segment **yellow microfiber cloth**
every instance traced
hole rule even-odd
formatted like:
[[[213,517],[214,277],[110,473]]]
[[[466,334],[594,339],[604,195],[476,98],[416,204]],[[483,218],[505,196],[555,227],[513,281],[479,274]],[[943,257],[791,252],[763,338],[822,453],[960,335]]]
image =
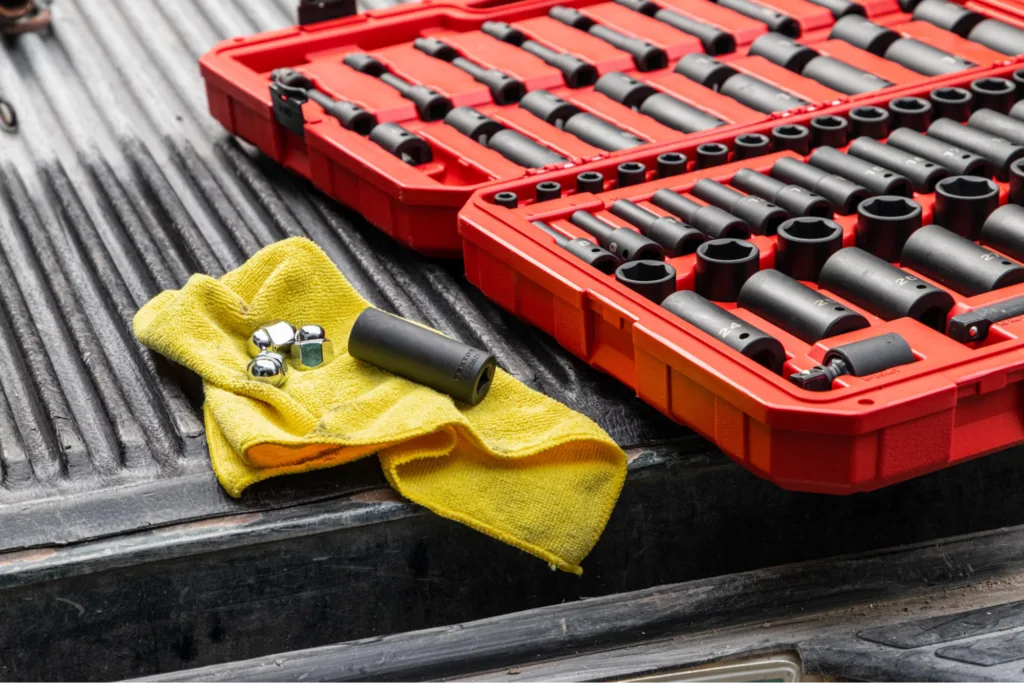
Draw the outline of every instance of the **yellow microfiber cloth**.
[[[567,572],[582,573],[579,564],[600,537],[625,479],[626,459],[621,449],[592,421],[526,386],[499,369],[488,396],[476,406],[459,403],[445,395],[351,358],[346,351],[349,332],[358,314],[368,306],[314,242],[293,237],[263,249],[242,266],[218,279],[195,274],[181,290],[162,292],[143,307],[134,318],[134,333],[143,344],[196,372],[204,380],[206,429],[213,468],[226,491],[237,498],[248,485],[275,476],[335,466],[377,453],[388,482],[407,499],[528,552]],[[254,329],[276,320],[321,325],[335,345],[335,360],[313,370],[290,370],[281,388],[261,383],[247,376],[248,340]]]

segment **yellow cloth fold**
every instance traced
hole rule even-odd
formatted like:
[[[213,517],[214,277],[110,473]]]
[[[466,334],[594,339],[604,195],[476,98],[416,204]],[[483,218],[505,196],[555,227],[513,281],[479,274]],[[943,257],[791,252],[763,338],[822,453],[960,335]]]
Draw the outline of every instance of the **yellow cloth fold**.
[[[198,373],[205,383],[204,416],[213,468],[226,491],[237,498],[247,486],[269,477],[335,466],[377,453],[389,483],[407,499],[526,551],[566,571],[581,573],[579,564],[600,537],[622,487],[626,466],[625,454],[597,424],[498,370],[487,398],[473,407],[349,357],[346,351],[349,331],[359,313],[368,306],[320,249],[307,239],[292,238],[264,248],[239,268],[218,279],[195,274],[181,290],[162,292],[136,314],[133,331],[143,344]],[[335,348],[335,361],[308,372],[290,369],[281,388],[254,381],[247,376],[247,339],[257,327],[279,319],[299,325],[316,323],[324,327]]]

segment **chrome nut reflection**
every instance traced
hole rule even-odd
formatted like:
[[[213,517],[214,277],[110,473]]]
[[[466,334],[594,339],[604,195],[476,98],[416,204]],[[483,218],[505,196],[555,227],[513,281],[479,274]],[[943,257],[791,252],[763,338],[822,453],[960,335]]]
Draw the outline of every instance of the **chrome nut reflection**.
[[[293,367],[299,370],[307,370],[316,368],[330,362],[334,357],[333,343],[327,339],[324,329],[318,325],[307,325],[300,328],[297,333],[296,340],[291,349],[291,360]]]
[[[254,380],[278,387],[284,382],[286,375],[286,367],[285,358],[280,354],[268,351],[261,353],[249,362],[247,369],[248,375]]]
[[[296,329],[286,321],[279,321],[258,329],[251,335],[248,346],[250,357],[255,357],[264,352],[270,352],[287,355],[290,351],[296,336]]]

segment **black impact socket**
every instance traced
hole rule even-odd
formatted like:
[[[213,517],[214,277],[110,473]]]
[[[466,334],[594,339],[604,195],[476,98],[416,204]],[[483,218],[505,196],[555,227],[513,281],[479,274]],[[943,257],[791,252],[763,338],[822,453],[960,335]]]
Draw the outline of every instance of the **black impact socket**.
[[[757,195],[741,193],[715,180],[704,178],[697,181],[691,191],[693,195],[710,204],[720,208],[745,222],[755,234],[774,235],[780,224],[790,218],[789,214],[781,208]]]
[[[483,350],[475,348],[404,319],[373,308],[367,308],[357,318],[350,331],[348,342],[348,353],[354,358],[433,389],[474,406],[484,399],[490,388],[497,366],[494,356]]]
[[[1015,84],[1017,91],[1017,95],[1018,99],[1024,98],[1024,69],[1018,69],[1011,74],[1011,78]]]
[[[915,192],[922,193],[933,193],[936,183],[950,175],[949,171],[936,163],[893,146],[882,143],[872,138],[862,137],[853,141],[848,148],[849,154],[900,174],[909,179]]]
[[[1015,204],[1024,205],[1024,158],[1014,162],[1010,168],[1009,195],[1009,201]]]
[[[563,6],[554,6],[549,10],[548,15],[555,20],[588,33],[631,55],[638,70],[645,72],[665,68],[668,64],[668,56],[664,50],[639,38],[631,37],[597,23],[574,8]]]
[[[326,93],[316,88],[313,80],[292,68],[280,68],[272,72],[270,89],[275,110],[275,114],[279,114],[278,108],[282,106],[287,108],[289,103],[298,107],[308,100],[314,101],[324,109],[325,113],[334,118],[345,128],[366,137],[377,124],[376,117],[354,103],[335,99]],[[296,128],[301,129],[304,124],[304,117],[296,116]]]
[[[870,325],[865,317],[778,270],[763,270],[752,275],[741,289],[737,304],[810,345],[823,339],[865,328]]]
[[[644,141],[587,112],[582,112],[579,108],[565,100],[545,90],[536,90],[530,92],[520,100],[519,106],[539,118],[571,134],[587,143],[606,151],[617,151],[643,145]]]
[[[831,204],[824,198],[797,185],[786,184],[776,179],[750,169],[739,169],[731,181],[732,185],[749,194],[756,195],[779,206],[793,216],[814,216],[831,219],[834,214]]]
[[[843,234],[842,227],[833,220],[815,217],[798,217],[786,221],[779,226],[775,246],[775,268],[780,271],[798,280],[816,281],[825,262],[837,251],[842,248]]]
[[[923,209],[919,203],[911,199],[897,196],[877,196],[863,201],[858,208],[856,228],[856,246],[888,262],[897,262],[904,245],[911,234],[922,226]]]
[[[1024,53],[1024,31],[1016,27],[994,19],[984,19],[966,36],[970,40],[983,45],[1008,56],[1015,56]]]
[[[974,80],[970,83],[969,88],[974,98],[974,105],[977,110],[987,109],[1007,114],[1016,102],[1017,92],[1016,85],[1010,79],[995,77],[986,77]]]
[[[707,55],[699,53],[689,53],[679,60],[674,71],[700,84],[717,91],[761,113],[770,113],[786,111],[793,108],[808,105],[810,102],[778,88],[748,74],[740,73],[733,68]]]
[[[967,121],[969,126],[1007,140],[1015,145],[1024,146],[1024,121],[1015,118],[991,109],[980,109],[972,114]]]
[[[1007,140],[984,131],[947,119],[939,119],[932,123],[927,132],[930,136],[961,147],[986,159],[989,163],[996,177],[1004,182],[1009,180],[1009,166],[1015,161],[1024,156],[1024,147],[1012,144]]]
[[[308,92],[308,97],[322,107],[328,115],[336,119],[344,128],[352,130],[361,135],[368,135],[377,124],[377,120],[375,116],[353,103],[341,100],[335,100],[321,91],[313,89]]]
[[[867,188],[872,195],[900,195],[909,197],[913,195],[913,186],[905,176],[860,158],[845,154],[831,147],[821,147],[814,151],[809,158],[809,163],[828,172],[840,175]]]
[[[932,90],[929,94],[929,100],[932,106],[934,118],[948,118],[961,122],[966,121],[973,109],[974,98],[970,91],[957,87],[945,87]]]
[[[1009,115],[1019,120],[1024,120],[1024,100],[1015,104],[1010,110]]]
[[[521,166],[531,168],[539,168],[550,164],[567,163],[567,159],[514,130],[504,128],[501,124],[470,107],[458,107],[448,112],[443,121],[464,135],[497,152],[507,159]]]
[[[594,171],[586,171],[578,174],[576,178],[576,193],[599,193],[604,191],[604,176],[600,172]]]
[[[785,183],[800,186],[827,199],[835,212],[841,215],[850,215],[855,212],[859,203],[871,195],[866,188],[839,175],[834,174],[792,158],[781,158],[776,161],[771,170],[771,176]]]
[[[547,64],[561,71],[566,85],[571,88],[578,88],[594,84],[599,76],[597,70],[593,65],[589,64],[570,54],[557,52],[535,41],[528,39],[525,33],[505,22],[485,21],[481,27],[481,31],[504,42],[514,45],[539,58]]]
[[[967,175],[992,176],[992,165],[983,157],[939,139],[905,128],[901,128],[892,132],[886,142],[887,145],[895,147],[938,164],[954,175]]]
[[[977,176],[952,176],[939,182],[936,186],[933,213],[933,222],[971,240],[976,240],[986,219],[999,205],[999,186],[991,180]]]
[[[904,127],[919,131],[925,131],[932,121],[932,105],[928,100],[918,97],[900,97],[890,101],[888,107],[891,118],[891,128]]]
[[[656,172],[658,178],[664,178],[682,174],[686,172],[687,160],[686,155],[678,152],[667,152],[659,155],[656,160]]]
[[[729,150],[728,146],[722,143],[711,142],[702,144],[697,147],[695,169],[704,169],[723,164],[728,162]]]
[[[899,34],[887,28],[871,22],[861,15],[849,15],[839,19],[834,24],[829,35],[829,39],[844,41],[858,48],[879,56],[884,56],[885,51],[894,43],[902,38]]]
[[[669,9],[661,7],[650,0],[615,0],[616,3],[651,17],[676,29],[700,39],[704,52],[710,55],[717,55],[732,52],[737,48],[735,38],[730,34],[712,25],[692,19]]]
[[[979,235],[980,241],[984,244],[1000,251],[1018,260],[1024,260],[1024,207],[1016,204],[1006,204],[993,211],[986,220]]]
[[[660,261],[641,260],[624,263],[615,270],[616,281],[648,299],[659,304],[676,290],[676,271],[672,266]]]
[[[617,187],[625,187],[640,184],[646,181],[646,166],[642,163],[634,161],[620,163],[617,168]]]
[[[800,37],[801,33],[800,25],[797,20],[774,9],[749,0],[714,0],[718,5],[725,7],[750,18],[763,23],[768,27],[770,31],[794,38]]]
[[[781,373],[786,357],[785,350],[779,341],[730,312],[711,302],[696,292],[688,290],[682,290],[671,295],[662,302],[662,307],[733,350],[776,374]]]
[[[865,16],[866,12],[864,6],[851,0],[809,0],[812,4],[823,7],[829,10],[835,19],[839,19],[850,14]]]
[[[759,251],[756,245],[744,240],[734,239],[715,239],[704,243],[697,248],[695,270],[695,291],[711,301],[735,302],[742,287],[750,276],[760,269]]]
[[[566,251],[576,258],[606,274],[612,274],[620,264],[620,260],[610,252],[587,239],[570,237],[563,234],[542,221],[533,221],[532,225],[553,237],[557,246]]]
[[[828,146],[839,148],[845,146],[849,139],[849,122],[845,117],[834,115],[824,115],[812,118],[810,122],[811,138],[813,147]]]
[[[537,202],[541,202],[561,198],[561,184],[554,181],[544,181],[537,184],[535,189]]]
[[[863,106],[852,109],[848,114],[850,126],[850,137],[856,138],[864,136],[879,139],[885,138],[891,129],[891,116],[887,110],[876,106]]]
[[[428,55],[449,63],[470,75],[475,81],[487,86],[495,103],[501,105],[518,102],[526,92],[524,84],[520,81],[507,74],[496,69],[488,69],[477,64],[464,57],[453,47],[436,38],[430,37],[421,37],[414,40],[413,44],[414,48]]]
[[[379,124],[370,131],[369,139],[409,165],[416,166],[427,163],[433,160],[432,150],[426,141],[397,124],[388,122]]]
[[[726,122],[667,94],[659,92],[649,85],[621,72],[611,72],[603,75],[597,82],[594,89],[612,100],[652,118],[666,126],[684,132],[695,132],[715,128],[726,124]]]
[[[819,286],[887,321],[905,317],[910,317],[935,330],[944,331],[947,314],[954,304],[954,298],[949,293],[857,247],[850,247],[839,250],[824,264],[819,279]]]
[[[570,222],[595,238],[599,244],[623,261],[646,260],[664,260],[664,254],[662,247],[650,239],[629,228],[618,227],[608,223],[585,211],[577,210],[570,217]]]
[[[849,15],[835,22],[828,38],[841,40],[862,49],[895,62],[909,69],[927,76],[937,76],[962,71],[977,65],[915,39],[902,37],[899,33],[874,23],[861,16]]]
[[[645,236],[662,246],[670,256],[678,256],[692,253],[709,238],[700,231],[673,218],[656,214],[628,200],[622,199],[616,201],[608,208],[611,213],[634,226]]]
[[[882,372],[892,368],[913,363],[916,359],[910,346],[903,337],[896,333],[888,333],[828,349],[824,357],[823,364],[810,369],[792,374],[789,378],[792,383],[806,390],[813,391],[830,391],[835,379],[842,376],[862,377]]]
[[[760,133],[746,133],[735,137],[733,143],[733,157],[735,161],[752,158],[764,155],[770,153],[772,148],[772,141],[768,136]]]
[[[661,189],[654,193],[650,201],[656,206],[678,217],[688,224],[696,228],[712,239],[729,238],[744,239],[750,236],[751,228],[745,222],[716,206],[699,204],[684,196],[669,189]]]
[[[972,241],[938,225],[929,225],[921,228],[910,236],[901,253],[900,263],[965,296],[972,296],[1024,282],[1024,268],[1001,255],[984,248]]]
[[[391,73],[384,64],[369,54],[361,53],[350,53],[343,58],[343,63],[356,71],[376,77],[398,91],[400,95],[414,103],[421,119],[425,121],[432,121],[441,120],[452,108],[452,102],[439,93],[424,85],[414,85]]]
[[[920,21],[924,21],[962,37],[966,37],[972,29],[986,18],[982,15],[974,12],[961,5],[940,0],[922,0],[913,10],[913,19]]]
[[[505,208],[514,209],[518,207],[518,197],[516,193],[511,191],[504,191],[494,194],[493,201],[494,204]]]
[[[749,55],[759,56],[787,69],[811,79],[841,93],[852,95],[875,91],[895,84],[874,74],[862,70],[840,60],[827,56],[823,56],[809,47],[777,33],[766,33],[754,40],[749,49]]]
[[[805,126],[798,124],[783,124],[774,127],[771,131],[774,152],[788,150],[803,155],[809,154],[811,146],[811,130]]]

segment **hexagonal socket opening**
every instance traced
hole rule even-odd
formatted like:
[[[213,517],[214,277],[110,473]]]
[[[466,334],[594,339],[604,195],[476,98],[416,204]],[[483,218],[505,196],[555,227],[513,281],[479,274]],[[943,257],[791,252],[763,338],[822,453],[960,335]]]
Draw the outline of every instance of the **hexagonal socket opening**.
[[[833,221],[821,218],[808,217],[795,219],[788,221],[778,229],[778,233],[782,236],[801,241],[824,241],[836,238],[843,233],[841,227]]]
[[[939,181],[936,186],[936,192],[940,192],[948,196],[963,199],[974,199],[987,197],[998,193],[998,187],[991,181],[985,178],[968,176],[955,176]]]
[[[930,108],[930,104],[921,98],[913,97],[897,98],[890,103],[890,107],[901,112],[912,113],[918,113],[926,110]]]
[[[659,156],[660,160],[666,163],[672,164],[681,163],[685,161],[685,157],[679,153],[667,152],[669,153],[664,153]]]
[[[881,219],[898,219],[907,218],[921,211],[920,205],[907,198],[891,196],[882,196],[868,199],[860,204],[859,210],[868,216]]]
[[[477,380],[473,393],[478,396],[487,392],[494,375],[494,367],[489,365],[484,368]]]
[[[807,135],[809,131],[804,126],[793,124],[779,125],[773,129],[773,133],[778,137],[793,138],[801,138]]]
[[[588,171],[578,174],[578,179],[589,182],[598,182],[603,180],[603,176],[597,172]]]
[[[854,108],[850,113],[851,118],[855,118],[861,121],[876,121],[884,119],[888,116],[887,112],[879,107],[871,106]]]
[[[734,239],[720,239],[707,242],[699,247],[698,252],[708,259],[717,261],[730,262],[737,262],[745,260],[758,252],[757,247],[750,243]]]
[[[950,87],[933,90],[931,94],[931,98],[948,103],[963,103],[971,100],[971,94],[962,88]]]
[[[1015,86],[1010,80],[999,78],[983,78],[975,81],[971,84],[974,89],[983,92],[995,94],[1003,94],[1015,91]]]
[[[667,265],[661,262],[645,261],[638,261],[625,264],[619,268],[618,272],[623,279],[635,282],[657,282],[674,275],[674,271]]]
[[[765,135],[757,133],[752,133],[750,134],[744,134],[737,137],[735,141],[739,144],[752,147],[755,146],[767,145],[771,141]]]
[[[633,173],[644,171],[645,169],[644,165],[638,162],[625,162],[619,165],[619,170]]]
[[[698,146],[698,153],[715,156],[725,154],[728,152],[728,148],[722,143],[705,143]]]
[[[812,123],[816,128],[831,130],[839,130],[847,126],[846,120],[841,117],[835,116],[820,116],[812,119]]]

